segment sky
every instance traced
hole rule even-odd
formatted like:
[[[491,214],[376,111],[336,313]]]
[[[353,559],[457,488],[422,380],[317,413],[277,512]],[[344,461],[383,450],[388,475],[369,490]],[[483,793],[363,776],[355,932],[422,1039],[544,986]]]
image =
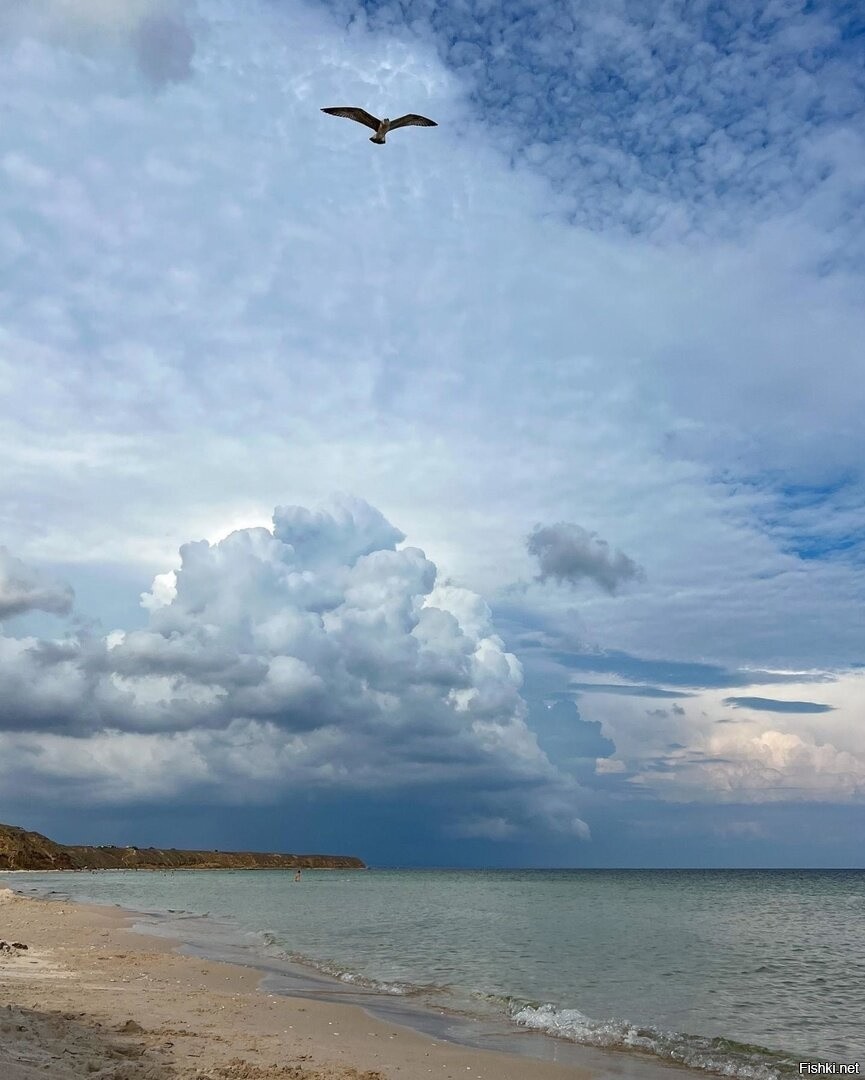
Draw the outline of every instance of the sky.
[[[863,866],[865,826],[865,62],[865,23],[857,5],[796,0],[511,2],[228,0],[0,0],[0,818],[72,842],[356,853],[376,866]],[[374,147],[366,129],[319,109],[354,104],[382,117],[419,111],[439,127],[402,129]]]

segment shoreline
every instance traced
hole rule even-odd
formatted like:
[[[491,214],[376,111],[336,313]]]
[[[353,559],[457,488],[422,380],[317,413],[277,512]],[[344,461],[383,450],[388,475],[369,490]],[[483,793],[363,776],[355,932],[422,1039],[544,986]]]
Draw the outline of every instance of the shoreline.
[[[419,1080],[423,1077],[480,1077],[484,1080],[591,1080],[602,1075],[651,1080],[692,1071],[628,1054],[596,1051],[529,1033],[515,1033],[499,1041],[521,1040],[523,1053],[506,1052],[506,1047],[480,1048],[407,1026],[400,1014],[386,1017],[356,1002],[335,1001],[332,987],[323,994],[268,991],[263,971],[177,951],[182,941],[132,931],[137,913],[70,901],[23,897],[0,884],[0,938],[28,943],[27,951],[0,955],[0,1069],[7,1080],[35,1080],[46,1075],[62,1080],[86,1076],[101,1080],[363,1080]],[[543,1058],[525,1055],[530,1039]]]

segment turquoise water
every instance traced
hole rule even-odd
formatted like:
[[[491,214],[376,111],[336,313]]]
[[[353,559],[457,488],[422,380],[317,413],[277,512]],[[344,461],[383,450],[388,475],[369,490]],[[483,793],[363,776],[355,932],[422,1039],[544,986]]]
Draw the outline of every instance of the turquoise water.
[[[480,1017],[507,1016],[512,1023],[589,1045],[642,1051],[704,1069],[748,1078],[795,1074],[799,1059],[865,1063],[865,871],[404,871],[361,872],[307,872],[299,885],[285,872],[121,872],[9,875],[5,882],[20,890],[48,891],[155,914],[150,926],[195,942],[206,951],[233,938],[262,959],[284,956],[359,986]],[[184,918],[193,912],[208,919]]]

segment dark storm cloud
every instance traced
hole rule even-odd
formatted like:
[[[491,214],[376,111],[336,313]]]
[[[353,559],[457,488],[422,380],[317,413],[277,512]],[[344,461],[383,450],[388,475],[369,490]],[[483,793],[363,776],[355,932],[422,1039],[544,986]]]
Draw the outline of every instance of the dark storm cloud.
[[[613,552],[607,542],[576,524],[562,522],[547,526],[537,525],[527,539],[527,550],[538,559],[540,572],[538,576],[541,582],[551,578],[561,583],[577,584],[584,580],[592,581],[605,591],[612,595],[623,582],[643,576],[640,567],[621,551]]]
[[[747,708],[755,710],[777,713],[793,713],[800,714],[831,712],[835,707],[827,704],[804,701],[788,701],[758,697],[726,697],[723,703],[734,708]]]
[[[187,25],[180,19],[164,13],[154,13],[144,17],[133,32],[132,43],[140,69],[147,79],[158,88],[170,83],[183,81],[189,78],[192,72],[191,65],[195,50],[195,41]]]
[[[647,659],[616,650],[589,652],[572,651],[540,645],[535,647],[536,651],[543,651],[560,665],[570,670],[596,674],[616,675],[626,679],[643,679],[669,686],[679,686],[697,690],[742,686],[773,684],[834,682],[834,675],[824,672],[777,672],[754,669],[738,669],[705,663]],[[668,696],[684,696],[672,693]]]
[[[74,595],[71,587],[45,579],[40,573],[12,555],[5,547],[0,547],[0,621],[35,610],[39,610],[58,615],[66,615],[71,611]]]
[[[667,699],[694,696],[681,690],[673,691],[649,685],[597,683],[583,682],[570,683],[572,690],[582,693],[594,693]]]
[[[540,710],[536,709],[531,712],[537,728],[543,723],[546,728],[555,728],[560,740],[561,748],[567,752],[571,757],[592,759],[608,757],[615,753],[616,747],[614,742],[602,734],[600,722],[587,720],[582,717],[576,704],[572,701],[559,700],[544,711],[545,715],[539,715]]]

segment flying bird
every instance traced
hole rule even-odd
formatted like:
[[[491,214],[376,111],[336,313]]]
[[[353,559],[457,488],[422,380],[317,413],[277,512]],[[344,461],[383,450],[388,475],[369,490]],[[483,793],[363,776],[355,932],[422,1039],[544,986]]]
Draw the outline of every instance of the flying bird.
[[[361,108],[351,107],[330,107],[320,110],[330,115],[352,119],[372,129],[376,133],[369,140],[376,144],[384,146],[388,132],[407,126],[416,126],[431,127],[438,126],[436,122],[417,114],[406,114],[394,120],[386,118],[380,120]]]

